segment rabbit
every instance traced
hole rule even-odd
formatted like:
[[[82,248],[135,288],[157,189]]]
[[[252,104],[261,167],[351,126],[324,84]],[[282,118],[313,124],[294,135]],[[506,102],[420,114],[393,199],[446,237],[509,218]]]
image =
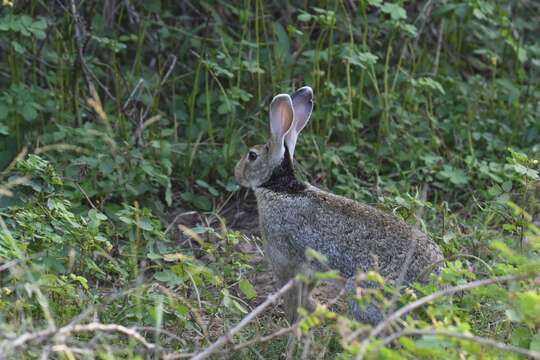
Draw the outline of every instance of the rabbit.
[[[291,95],[280,94],[274,97],[269,108],[270,137],[266,144],[253,146],[237,163],[234,171],[237,182],[242,186],[252,189],[256,198],[265,257],[270,264],[280,288],[298,273],[311,274],[315,271],[306,258],[306,249],[311,248],[327,257],[327,266],[338,271],[347,279],[346,288],[350,294],[356,291],[355,274],[360,271],[378,270],[385,279],[405,284],[413,282],[425,267],[442,262],[443,256],[439,247],[422,232],[394,216],[378,209],[356,201],[324,191],[298,179],[293,169],[293,157],[298,136],[309,120],[313,109],[313,90],[308,86],[304,86]],[[286,318],[292,324],[297,318],[297,308],[301,306],[310,312],[315,308],[310,298],[311,287],[301,284],[284,295],[283,301]],[[349,310],[358,321],[374,325],[382,321],[383,315],[373,303],[362,309],[349,295]]]

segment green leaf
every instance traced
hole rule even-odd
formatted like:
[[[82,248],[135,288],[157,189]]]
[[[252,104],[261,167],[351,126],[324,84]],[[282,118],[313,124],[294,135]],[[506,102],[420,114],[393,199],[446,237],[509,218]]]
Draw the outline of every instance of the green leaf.
[[[11,44],[12,45],[14,50],[19,54],[25,54],[26,52],[26,51],[25,47],[18,42],[16,41],[12,41]]]
[[[303,12],[297,17],[298,21],[303,22],[309,22],[312,18],[312,17],[309,13]]]
[[[91,220],[98,221],[104,221],[108,219],[107,216],[100,212],[94,209],[90,209],[88,212],[88,216]]]
[[[183,282],[182,281],[175,273],[169,270],[163,270],[165,271],[158,272],[154,274],[154,278],[159,281],[167,283],[170,286],[174,286],[179,285]]]
[[[243,314],[247,314],[248,312],[246,308],[241,304],[237,301],[233,299],[232,298],[232,303],[237,310],[238,310]]]
[[[327,263],[328,260],[327,260],[326,256],[325,256],[319,252],[309,247],[304,251],[308,260],[315,260],[320,263],[323,264]]]
[[[150,219],[149,219],[145,217],[141,217],[139,220],[138,226],[142,229],[148,231],[154,230],[153,229],[153,225]]]
[[[520,164],[515,164],[514,167],[514,169],[518,174],[526,176],[535,180],[537,180],[539,179],[539,175],[537,170],[534,170]]]
[[[9,108],[7,104],[0,102],[0,120],[6,119],[8,115],[9,111]]]
[[[210,211],[212,208],[212,204],[210,200],[205,197],[201,196],[195,196],[192,203],[195,206],[199,209],[203,210],[204,211]]]
[[[443,167],[443,171],[440,171],[438,175],[443,178],[447,179],[452,183],[456,185],[464,185],[468,183],[469,182],[469,178],[465,173],[463,170],[455,168],[449,165],[444,165]]]
[[[399,23],[399,28],[403,30],[406,34],[413,38],[414,38],[418,35],[418,31],[416,27],[413,25],[405,23]]]
[[[205,181],[200,179],[199,179],[195,181],[198,185],[208,190],[209,193],[214,196],[219,196],[219,193],[217,189],[210,185]]]
[[[532,339],[529,346],[529,349],[532,351],[540,352],[540,330]]]
[[[18,110],[18,111],[23,117],[26,121],[32,121],[36,119],[38,114],[37,113],[36,109],[30,104],[26,104],[25,106]]]
[[[378,60],[378,57],[370,52],[367,51],[363,52],[360,51],[356,48],[348,48],[342,56],[342,58],[348,61],[352,65],[354,65],[364,69],[369,66],[375,65]]]
[[[334,270],[330,271],[322,272],[316,272],[314,278],[317,280],[338,280],[340,279],[340,275],[338,271]]]
[[[257,296],[256,290],[255,289],[247,279],[243,278],[239,281],[239,288],[244,295],[245,295],[247,299],[251,300]]]
[[[154,253],[155,252],[150,252],[147,254],[147,258],[149,258],[151,260],[157,260],[162,259],[162,255]]]
[[[368,4],[372,6],[379,7],[382,5],[382,0],[368,0]]]
[[[512,345],[525,348],[527,347],[531,339],[531,334],[530,330],[526,327],[522,326],[518,326],[520,327],[515,327],[512,332],[510,339]]]
[[[404,8],[397,4],[390,3],[386,3],[381,7],[381,11],[387,14],[389,14],[392,20],[398,20],[405,19],[408,17]]]
[[[182,304],[176,304],[173,306],[177,313],[178,313],[183,316],[185,316],[189,314],[189,308],[186,306]]]
[[[510,192],[512,189],[512,181],[505,181],[502,185],[502,189],[506,192]]]
[[[445,95],[445,91],[441,84],[435,80],[431,78],[427,77],[423,77],[416,80],[412,81],[413,85],[422,87],[438,91],[439,92],[443,95]]]
[[[74,274],[70,274],[70,278],[75,281],[76,281],[86,290],[88,290],[89,289],[88,285],[88,281],[85,277],[76,275]]]

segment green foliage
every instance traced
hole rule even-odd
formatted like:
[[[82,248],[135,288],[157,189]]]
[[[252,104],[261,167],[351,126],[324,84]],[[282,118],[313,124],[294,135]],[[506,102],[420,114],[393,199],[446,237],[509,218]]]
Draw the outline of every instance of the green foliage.
[[[233,205],[247,200],[233,179],[233,165],[249,146],[267,139],[267,106],[272,95],[307,85],[313,86],[316,100],[312,121],[303,132],[295,155],[299,175],[320,187],[378,206],[422,228],[441,245],[448,261],[445,271],[431,277],[441,289],[495,276],[532,274],[539,268],[540,234],[534,215],[538,213],[540,112],[540,38],[537,2],[462,0],[408,2],[383,0],[349,1],[234,2],[213,0],[200,2],[138,1],[73,2],[81,19],[74,19],[70,1],[58,7],[43,1],[3,2],[0,20],[0,176],[0,352],[14,336],[68,324],[83,313],[102,322],[134,326],[163,349],[191,352],[206,346],[265,298],[271,277],[268,270],[252,260],[259,243],[226,225],[238,223]],[[537,276],[478,288],[438,299],[403,318],[403,331],[445,331],[477,335],[540,352],[540,295]],[[362,327],[332,307],[319,307],[300,321],[301,353],[347,359],[363,352],[369,358],[498,358],[509,355],[467,340],[435,335],[403,336],[386,345],[379,336],[366,343],[347,337]],[[382,293],[395,294],[398,304],[409,303],[438,290],[437,285],[416,285],[400,294],[375,273],[359,274],[364,280],[381,283],[383,290],[363,289],[360,306],[372,299],[387,311],[394,306]],[[92,356],[105,358],[145,356],[136,340],[81,333],[71,345],[93,339]],[[252,323],[236,336],[243,341],[284,326],[280,315],[270,310],[259,324]],[[238,353],[238,357],[274,358],[286,345],[277,338],[266,344],[255,344]],[[338,273],[329,271],[298,279],[312,282],[339,281]],[[36,358],[39,342],[12,351],[8,356]],[[325,258],[310,250],[309,258],[324,265]],[[321,340],[306,346],[311,335]]]

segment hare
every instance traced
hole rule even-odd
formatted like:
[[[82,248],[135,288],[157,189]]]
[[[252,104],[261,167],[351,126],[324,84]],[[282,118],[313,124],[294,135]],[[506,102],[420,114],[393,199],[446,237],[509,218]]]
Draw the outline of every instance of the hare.
[[[308,263],[305,254],[306,249],[311,248],[325,256],[329,267],[339,271],[347,280],[348,291],[355,290],[354,276],[359,270],[364,272],[375,269],[387,280],[408,283],[415,281],[422,270],[432,264],[439,264],[443,258],[440,248],[422,232],[392,215],[370,206],[319,189],[296,178],[293,167],[293,157],[298,136],[309,120],[313,107],[313,93],[310,87],[304,86],[291,95],[281,94],[274,97],[270,105],[270,138],[266,144],[253,146],[245,156],[240,159],[235,168],[235,177],[238,183],[253,190],[257,200],[260,228],[263,237],[265,256],[277,277],[278,285],[282,286],[299,272],[309,274],[314,270]],[[299,285],[284,296],[284,307],[287,319],[292,323],[297,318],[297,309],[300,305],[308,310],[314,309],[309,297],[310,290],[304,285]],[[374,325],[382,320],[382,313],[372,304],[361,310],[355,301],[349,300],[350,311],[357,320]]]

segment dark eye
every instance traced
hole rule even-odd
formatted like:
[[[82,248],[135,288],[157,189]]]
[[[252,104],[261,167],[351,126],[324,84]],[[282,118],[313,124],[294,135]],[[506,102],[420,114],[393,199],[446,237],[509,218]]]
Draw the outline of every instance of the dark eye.
[[[258,155],[257,153],[253,151],[249,151],[248,156],[249,161],[253,161],[257,159]]]

